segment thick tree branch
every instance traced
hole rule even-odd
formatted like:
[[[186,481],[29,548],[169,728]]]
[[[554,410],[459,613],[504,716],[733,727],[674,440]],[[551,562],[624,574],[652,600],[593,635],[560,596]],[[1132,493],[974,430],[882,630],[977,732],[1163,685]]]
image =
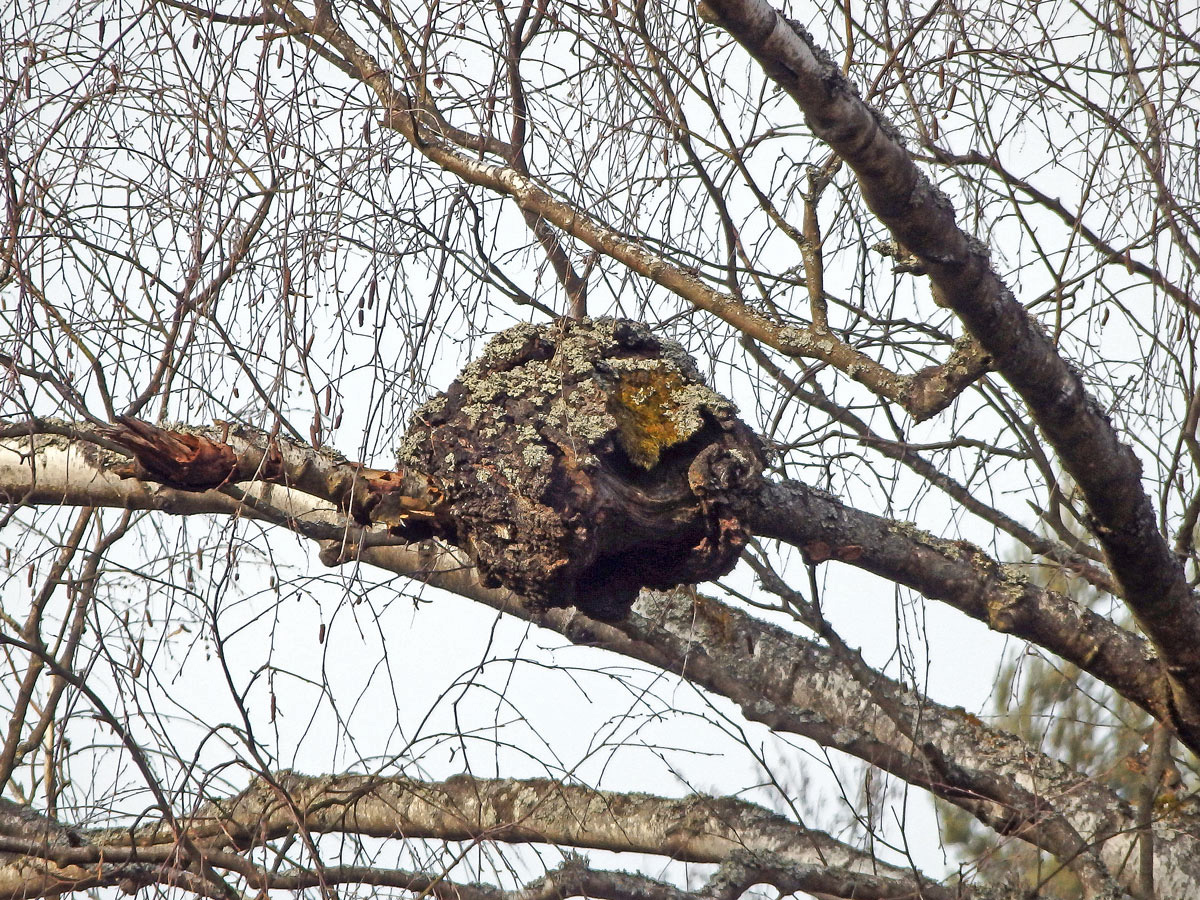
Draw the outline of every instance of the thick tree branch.
[[[644,592],[629,618],[619,623],[601,623],[569,610],[532,611],[509,593],[486,588],[460,556],[410,548],[383,547],[366,549],[357,559],[436,585],[556,631],[575,643],[602,648],[678,674],[737,703],[746,717],[780,731],[801,735],[865,760],[962,807],[997,830],[1034,843],[1077,864],[1087,882],[1109,884],[1108,875],[1079,856],[1098,846],[1105,862],[1120,872],[1130,850],[1132,811],[1107,789],[1034,751],[1017,738],[989,729],[966,711],[942,708],[880,676],[876,691],[868,691],[824,648],[720,603],[688,592]],[[1159,850],[1175,885],[1192,884],[1191,858],[1200,829],[1194,822],[1186,831],[1177,824]],[[882,713],[876,702],[880,692],[911,721],[898,724]],[[918,725],[923,742],[916,746],[906,735],[910,725]]]
[[[308,776],[286,771],[259,778],[237,796],[211,800],[186,820],[189,848],[182,852],[167,824],[128,829],[82,830],[28,824],[31,817],[0,818],[0,853],[20,854],[0,868],[0,898],[40,896],[101,885],[140,886],[152,883],[181,883],[202,895],[208,892],[197,876],[195,851],[213,868],[242,875],[252,888],[289,890],[343,882],[397,886],[451,900],[552,900],[585,892],[589,896],[654,900],[683,900],[690,895],[662,883],[631,874],[594,872],[580,865],[568,866],[515,893],[478,886],[460,886],[440,876],[363,866],[288,872],[269,871],[252,864],[243,853],[291,835],[341,834],[386,839],[542,843],[660,855],[723,866],[704,894],[732,900],[757,883],[840,896],[942,900],[972,897],[971,889],[953,890],[914,876],[910,870],[881,863],[871,855],[745,801],[694,795],[678,799],[595,790],[552,780],[481,779],[462,775],[439,783],[370,775]]]
[[[1192,746],[1200,745],[1200,604],[1189,586],[1182,566],[1158,530],[1154,510],[1141,482],[1142,468],[1132,449],[1120,440],[1106,414],[1088,394],[1078,373],[1060,356],[1050,337],[1015,299],[991,266],[986,248],[957,226],[952,205],[919,171],[895,130],[864,102],[838,68],[797,24],[789,22],[764,0],[702,0],[701,13],[725,29],[748,50],[770,78],[797,102],[812,130],[853,168],[868,206],[902,244],[925,264],[938,301],[954,310],[1018,393],[1086,498],[1094,531],[1122,588],[1122,596],[1163,659],[1172,682],[1173,724]]]
[[[937,163],[952,167],[976,167],[985,168],[1000,177],[1004,183],[1026,195],[1030,202],[1040,206],[1056,216],[1066,225],[1082,236],[1101,256],[1106,265],[1117,265],[1129,272],[1140,276],[1162,290],[1193,315],[1200,315],[1200,303],[1183,288],[1167,277],[1160,269],[1133,258],[1131,246],[1121,249],[1109,243],[1086,223],[1082,212],[1071,212],[1061,200],[1047,194],[1030,181],[1020,177],[1005,167],[1000,160],[975,150],[962,154],[953,154],[931,145],[929,149]]]
[[[1093,881],[1104,880],[1100,867],[1088,861],[1095,845],[1107,863],[1127,850],[1133,814],[1109,791],[961,712],[943,708],[882,678],[868,692],[829,650],[714,601],[681,592],[645,592],[629,619],[608,626],[574,613],[529,608],[506,591],[485,587],[474,569],[459,554],[432,546],[380,546],[369,529],[346,530],[345,516],[332,504],[274,484],[256,484],[243,503],[228,494],[237,488],[197,493],[150,486],[113,474],[121,459],[53,435],[40,437],[30,454],[27,438],[6,440],[7,455],[0,459],[0,491],[20,503],[59,504],[66,497],[75,502],[160,509],[177,513],[212,512],[248,515],[272,521],[324,542],[323,558],[332,565],[353,558],[426,581],[555,630],[576,642],[599,646],[678,674],[739,704],[748,718],[854,755],[957,804],[1001,832],[1016,834],[1072,863]],[[1012,574],[982,563],[974,548],[942,542],[845,509],[828,497],[797,485],[765,487],[762,531],[797,542],[811,554],[815,543],[829,538],[828,552],[867,561],[898,580],[924,581],[929,593],[943,592],[982,616],[1002,622],[1031,616],[1034,623],[1080,623],[1087,635],[1076,645],[1079,652],[1126,654],[1135,646],[1099,622],[1010,583]],[[310,449],[311,469],[327,473],[302,477],[304,448],[294,447],[281,454],[300,481],[336,497],[337,470],[357,467]],[[1164,878],[1170,878],[1170,843],[1193,840],[1181,829],[1162,839]]]
[[[31,445],[21,438],[0,442],[0,496],[31,505],[82,504],[156,510],[176,514],[211,513],[246,516],[289,528],[326,544],[328,561],[347,560],[368,546],[404,544],[406,538],[386,532],[409,521],[405,485],[414,505],[429,500],[428,481],[414,472],[401,479],[353,464],[332,454],[246,430],[189,429],[188,435],[225,445],[239,472],[255,473],[271,458],[272,480],[204,492],[178,490],[121,476],[124,459],[91,446],[86,440],[103,440],[103,434],[84,424],[47,423],[32,444],[38,451],[20,461]],[[800,547],[814,561],[838,560],[915,589],[927,597],[950,605],[995,629],[1033,642],[1088,672],[1163,721],[1170,721],[1169,684],[1160,666],[1149,664],[1149,649],[1142,639],[1062,595],[1031,582],[1016,568],[1000,565],[970,543],[940,539],[914,527],[845,506],[833,496],[798,482],[764,484],[759,502],[746,511],[752,532]],[[369,486],[380,482],[399,486],[385,505],[375,500]],[[357,514],[358,522],[347,520],[348,510]],[[72,434],[86,443],[71,442]]]
[[[997,563],[972,544],[938,538],[914,527],[845,506],[833,496],[795,481],[764,485],[758,502],[747,510],[749,527],[760,536],[778,539],[803,549],[813,562],[840,561],[912,588],[929,598],[949,604],[998,631],[1031,641],[1091,674],[1162,721],[1171,721],[1170,687],[1162,668],[1154,663],[1145,640],[1065,597],[1028,580],[1017,568]],[[31,505],[82,504],[156,510],[175,514],[212,513],[246,516],[289,528],[325,544],[329,562],[351,558],[368,546],[403,544],[406,538],[386,532],[410,521],[410,511],[402,501],[411,491],[412,506],[429,501],[428,481],[416,473],[384,480],[386,473],[358,466],[332,454],[246,430],[190,429],[188,434],[218,443],[223,437],[239,472],[257,472],[271,459],[272,481],[197,493],[121,477],[123,458],[69,439],[71,435],[98,441],[104,436],[87,425],[49,423],[33,441],[38,453],[19,461],[31,445],[20,439],[0,442],[0,496]],[[397,489],[385,505],[375,501],[370,486],[382,482]],[[358,522],[346,520],[348,510],[357,514]]]
[[[851,508],[826,493],[794,481],[764,485],[762,502],[751,509],[750,527],[757,535],[778,539],[803,549],[812,562],[838,561],[861,568],[947,604],[988,625],[992,630],[1020,637],[1050,651],[1099,679],[1161,720],[1171,720],[1170,685],[1161,666],[1155,664],[1149,643],[1060,593],[1045,588],[1028,579],[1018,566],[1000,564],[970,542],[944,540],[913,526]]]
[[[1018,540],[1034,553],[1049,558],[1104,592],[1115,593],[1117,588],[1110,574],[1084,554],[1035,532],[982,500],[968,487],[955,480],[909,445],[888,439],[878,434],[860,417],[848,408],[838,405],[822,392],[799,384],[784,372],[753,342],[747,339],[743,344],[759,364],[786,388],[789,394],[826,413],[833,421],[847,426],[857,434],[859,441],[885,456],[903,463],[967,510]],[[993,448],[987,448],[989,452],[1001,452]]]

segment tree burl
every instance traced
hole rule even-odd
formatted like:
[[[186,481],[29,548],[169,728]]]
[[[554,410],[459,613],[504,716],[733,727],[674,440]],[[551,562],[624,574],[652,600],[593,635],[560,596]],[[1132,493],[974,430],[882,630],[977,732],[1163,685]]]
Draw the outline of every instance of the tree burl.
[[[735,564],[746,538],[740,514],[758,488],[764,461],[761,441],[737,416],[734,405],[705,385],[693,361],[679,344],[655,336],[645,325],[621,319],[583,319],[513,327],[497,336],[445,391],[427,402],[415,415],[399,449],[400,466],[424,473],[443,497],[432,532],[467,551],[490,586],[506,586],[540,608],[574,606],[599,619],[624,617],[643,586],[661,589],[709,580],[727,573]]]

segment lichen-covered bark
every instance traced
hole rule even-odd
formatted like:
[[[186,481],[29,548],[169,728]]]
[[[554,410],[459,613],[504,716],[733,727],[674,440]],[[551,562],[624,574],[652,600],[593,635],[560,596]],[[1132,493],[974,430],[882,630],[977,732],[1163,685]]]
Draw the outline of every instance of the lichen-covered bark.
[[[689,355],[678,344],[658,338],[643,324],[617,318],[516,326],[497,336],[448,388],[416,413],[399,449],[400,465],[392,472],[351,465],[311,467],[294,447],[273,436],[162,428],[129,418],[88,435],[111,440],[134,455],[136,464],[115,471],[187,491],[207,491],[248,479],[286,485],[328,501],[363,525],[381,525],[409,541],[437,536],[465,549],[491,586],[506,586],[531,603],[545,607],[577,605],[596,619],[623,617],[643,587],[663,588],[706,581],[727,573],[737,561],[747,535],[740,521],[756,494],[764,462],[761,441],[738,417],[732,404],[705,385]]]
[[[444,535],[453,536],[444,493],[431,489],[429,479],[412,468],[386,472],[359,466],[326,451],[315,451],[247,430],[214,428],[162,431],[226,447],[241,477],[270,476],[237,490],[242,502],[216,490],[200,494],[117,477],[130,472],[118,457],[85,444],[71,444],[69,433],[100,440],[105,434],[62,424],[59,436],[44,433],[35,439],[38,478],[0,447],[0,490],[12,499],[37,504],[69,501],[187,513],[238,513],[288,525],[327,545],[322,557],[332,564],[352,558],[366,546],[402,542],[433,533],[431,504],[437,509]],[[1029,581],[1023,574],[998,564],[972,544],[941,539],[907,525],[845,506],[832,496],[797,482],[763,483],[740,517],[750,532],[800,546],[814,562],[838,560],[908,586],[984,622],[994,630],[1028,639],[1087,671],[1163,721],[1171,715],[1170,686],[1145,641],[1064,596]],[[503,495],[494,501],[519,515],[531,504]],[[623,613],[630,603],[627,593],[619,602],[602,597],[598,604]],[[530,428],[516,430],[510,437],[537,440]],[[369,527],[348,526],[343,517],[347,514]],[[549,462],[550,453],[536,450],[528,455]],[[488,461],[489,467],[504,466],[499,454]],[[221,473],[213,487],[232,479]],[[430,404],[436,410],[445,402],[439,398]],[[391,535],[371,526],[384,525]],[[607,587],[596,578],[598,592]],[[167,482],[180,480],[167,472]],[[569,605],[562,595],[556,605]]]
[[[756,489],[763,462],[760,441],[737,417],[732,405],[705,385],[689,356],[677,344],[657,338],[643,325],[628,320],[586,319],[542,326],[520,325],[500,334],[445,392],[432,399],[415,416],[400,446],[401,465],[424,473],[439,489],[441,513],[428,531],[466,549],[490,584],[506,586],[540,607],[575,605],[598,619],[621,618],[642,589],[706,581],[730,571],[746,540],[740,517]]]

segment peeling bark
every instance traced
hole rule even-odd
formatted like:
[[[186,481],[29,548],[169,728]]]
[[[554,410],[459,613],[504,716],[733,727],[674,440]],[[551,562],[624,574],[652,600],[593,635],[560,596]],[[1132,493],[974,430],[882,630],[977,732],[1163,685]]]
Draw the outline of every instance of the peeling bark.
[[[1187,408],[1183,429],[1152,429],[1162,490],[1155,519],[1137,462],[1075,371],[1017,299],[902,141],[805,31],[760,0],[700,0],[700,12],[740,40],[834,150],[804,188],[777,104],[739,90],[684,7],[496,4],[496,17],[474,21],[470,9],[406,10],[269,0],[241,15],[171,0],[151,27],[92,42],[86,3],[70,17],[86,37],[13,60],[26,103],[6,165],[11,232],[0,265],[11,336],[0,353],[6,408],[29,420],[0,424],[0,499],[17,535],[0,571],[27,617],[0,608],[0,657],[14,678],[0,787],[48,812],[0,800],[0,900],[117,888],[230,900],[293,890],[335,898],[338,884],[387,887],[432,900],[736,900],[754,889],[868,900],[1007,900],[1052,891],[1051,880],[986,885],[991,848],[938,884],[874,844],[866,851],[737,799],[602,792],[576,783],[612,741],[639,740],[635,717],[542,780],[384,777],[421,770],[441,712],[496,680],[470,674],[443,693],[415,733],[401,709],[381,747],[348,730],[376,697],[377,681],[342,709],[340,676],[310,680],[311,648],[287,640],[296,621],[237,573],[255,547],[234,520],[227,540],[141,548],[138,578],[165,586],[140,620],[112,544],[139,518],[126,512],[114,532],[96,506],[254,519],[311,539],[350,591],[358,562],[442,587],[633,665],[655,688],[685,679],[751,750],[760,730],[860,760],[868,777],[940,797],[995,830],[994,852],[1044,850],[1076,873],[1086,898],[1191,897],[1200,881],[1200,801],[1165,782],[1173,738],[1156,727],[1151,753],[1074,766],[1055,760],[1057,739],[1017,738],[915,689],[872,668],[825,622],[818,606],[753,559],[760,582],[817,640],[773,624],[687,587],[729,571],[750,533],[799,547],[805,562],[855,565],[1061,656],[1176,729],[1186,747],[1200,751],[1200,604],[1179,563],[1195,564],[1197,395],[1182,335],[1148,334],[1178,372],[1162,384],[1158,423]],[[515,248],[482,198],[519,209],[581,319],[590,276],[635,279],[639,302],[662,300],[789,357],[820,362],[758,398],[790,467],[812,446],[835,461],[855,440],[909,466],[958,505],[1057,563],[1053,584],[1078,573],[1131,606],[1149,641],[973,546],[852,508],[799,482],[764,482],[762,446],[678,348],[633,323],[589,320],[511,330],[416,417],[394,468],[375,470],[305,444],[291,425],[298,369],[314,403],[313,444],[344,393],[374,378],[347,355],[419,310],[398,304],[409,262],[432,261],[438,289],[399,365],[420,357],[444,320],[438,297],[466,294],[465,315],[491,279],[518,302],[555,314],[505,275]],[[1014,194],[1011,209],[1057,284],[1059,312],[1096,277],[1078,240],[1197,310],[1170,278],[1186,283],[1200,260],[1178,223],[1198,224],[1161,174],[1173,133],[1148,70],[1124,13],[1166,38],[1174,23],[1122,9],[1093,43],[1121,42],[1116,66],[1030,65],[1026,82],[1002,21],[979,55],[971,16],[989,13],[934,4],[917,19],[887,5],[844,10],[847,72],[879,64],[875,89],[901,91],[936,162],[939,121],[1014,90],[1013,116],[1061,111],[1029,103],[1086,80],[1080,157],[1096,161],[1077,215],[1005,173],[1001,181],[1068,223],[1068,244],[1044,243]],[[830,320],[825,263],[857,240],[853,229],[822,230],[817,201],[844,161],[856,172],[867,204],[894,234],[888,253],[965,325],[944,363],[913,372],[949,339],[938,322],[897,318],[894,305],[856,302],[876,267],[847,270],[851,307]],[[182,639],[173,619],[201,605],[240,721],[212,718],[205,697],[188,710],[197,736],[178,742],[162,663]],[[1079,486],[1105,557],[1072,534],[1055,496],[1047,521],[1065,543],[1043,539],[1009,516],[1006,466],[1055,488],[1054,467],[1026,419],[1036,420]],[[981,405],[955,411],[967,430],[922,445],[894,415],[934,416],[990,370],[1008,379],[1025,404],[990,395],[1011,432],[981,441]],[[1143,161],[1160,194],[1146,229],[1090,229],[1086,220],[1122,196],[1104,181],[1106,159]],[[644,853],[718,868],[705,884],[680,888],[641,874],[591,871],[569,848]],[[297,440],[222,422],[213,429],[116,416],[195,407],[197,397],[212,408],[268,410]],[[339,723],[338,753],[373,772],[309,776],[271,769],[277,758],[310,752],[327,721]],[[122,132],[96,150],[108,98],[166,151],[146,167]],[[563,867],[520,886],[520,854],[496,848],[503,843],[558,847]],[[640,164],[609,179],[592,141],[554,131],[575,111],[582,131]],[[532,717],[457,736],[512,760],[503,729],[537,728],[544,692]],[[192,33],[201,70],[156,67],[152,50]],[[294,70],[254,80],[252,44],[298,51]],[[397,244],[376,202],[401,189],[415,235]],[[849,805],[870,842],[889,840],[871,787]],[[359,118],[363,137],[310,141],[290,127]],[[274,736],[277,678],[317,689],[307,725],[284,693]],[[752,218],[747,208],[793,239],[804,260],[803,276]],[[111,427],[33,419],[44,412],[104,408]],[[182,118],[228,84],[255,104],[209,104],[218,116]],[[270,656],[243,678],[241,655],[269,625]],[[500,856],[502,888],[453,882]],[[545,71],[543,48],[580,54],[576,73]],[[345,329],[333,366],[320,357],[328,326]],[[1121,120],[1130,97],[1144,107],[1145,135]],[[373,865],[408,851],[426,873]],[[279,324],[282,352],[272,355],[256,329]],[[138,94],[139,58],[165,77]],[[803,804],[805,783],[775,782],[781,798]],[[364,280],[320,297],[346,270]],[[400,656],[385,633],[379,672]],[[1052,27],[1022,50],[1057,47]],[[198,355],[216,349],[232,364],[211,368]],[[498,701],[519,710],[511,674]],[[883,472],[857,457],[845,476]],[[802,287],[810,294],[809,324],[794,304]],[[1063,339],[1091,339],[1063,317]],[[346,75],[347,98],[321,76]],[[191,204],[171,187],[221,202]],[[785,221],[803,200],[803,230]],[[140,34],[150,57],[126,54]],[[277,218],[272,197],[295,197]],[[1159,533],[1175,527],[1174,557]]]
[[[827,649],[715,601],[686,592],[645,592],[631,616],[611,625],[569,611],[525,605],[508,590],[489,587],[463,554],[427,544],[415,545],[380,528],[358,530],[333,501],[304,495],[299,488],[257,482],[238,499],[228,495],[233,486],[206,492],[184,491],[117,477],[120,458],[58,435],[0,439],[0,492],[35,504],[83,503],[157,509],[178,514],[210,512],[249,515],[287,527],[323,543],[322,557],[333,564],[351,558],[428,582],[554,630],[577,643],[598,647],[683,675],[696,684],[739,704],[747,718],[852,754],[942,796],[1005,833],[1012,833],[1078,865],[1093,844],[1105,866],[1120,872],[1135,833],[1133,813],[1109,791],[961,711],[940,707],[881,678],[865,686]],[[826,496],[795,485],[767,487],[746,527],[761,528],[769,520],[772,533],[805,546],[806,536],[826,535],[831,556],[871,566],[895,564],[907,552],[933,573],[965,587],[961,602],[986,604],[987,592],[1005,588],[984,570],[970,574],[979,561],[966,551],[957,557],[933,539],[921,541],[896,529],[882,539]],[[1155,824],[1156,884],[1180,886],[1200,881],[1200,825],[1188,807]],[[284,472],[314,492],[339,498],[358,477],[360,467],[310,448],[281,444]],[[856,553],[836,553],[848,538],[862,541]],[[54,429],[77,434],[81,430],[59,423]],[[911,728],[919,720],[921,741]]]
[[[206,490],[218,488],[230,482],[251,480],[259,473],[242,465],[238,454],[227,444],[199,434],[163,429],[129,416],[119,416],[107,436],[134,454],[135,464],[120,472],[120,474],[187,490]],[[261,477],[268,481],[275,473],[276,466],[262,466]]]
[[[495,338],[481,357],[416,414],[400,446],[400,467],[391,472],[350,465],[355,478],[333,477],[287,459],[276,437],[232,447],[227,426],[218,439],[201,432],[156,427],[125,416],[101,434],[133,453],[137,464],[116,472],[188,491],[214,490],[236,481],[258,480],[294,486],[330,501],[364,525],[383,525],[407,541],[439,537],[466,550],[490,586],[505,586],[541,608],[575,605],[597,619],[620,619],[643,587],[664,589],[726,575],[737,561],[747,536],[740,519],[755,498],[764,461],[760,440],[737,416],[733,405],[706,386],[684,349],[630,320],[586,319],[544,326],[518,325]]]

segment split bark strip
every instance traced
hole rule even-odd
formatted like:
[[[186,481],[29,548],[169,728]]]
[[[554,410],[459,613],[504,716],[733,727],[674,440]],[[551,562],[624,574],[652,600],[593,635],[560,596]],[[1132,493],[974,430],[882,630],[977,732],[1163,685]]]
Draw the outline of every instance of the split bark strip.
[[[1033,417],[1084,494],[1092,517],[1092,528],[1121,587],[1122,596],[1158,652],[1173,687],[1168,721],[1193,749],[1200,745],[1200,603],[1189,587],[1182,566],[1157,529],[1153,507],[1141,484],[1142,468],[1133,451],[1120,440],[1106,414],[1088,394],[1078,373],[1059,355],[1049,336],[1017,301],[992,268],[985,248],[958,227],[951,203],[920,172],[898,137],[889,131],[834,64],[810,39],[763,0],[702,0],[700,13],[726,30],[753,56],[768,76],[797,102],[814,134],[829,144],[856,173],[866,203],[898,241],[926,264],[937,301],[951,308],[993,359],[996,368],[1022,397]]]
[[[443,137],[433,117],[397,89],[383,67],[330,17],[310,17],[288,0],[275,0],[272,4],[291,23],[299,38],[307,43],[314,36],[332,46],[345,62],[340,68],[350,71],[376,95],[384,112],[383,124],[401,134],[413,148],[446,171],[469,183],[512,198],[526,216],[535,216],[674,293],[697,308],[713,314],[750,337],[786,355],[821,360],[868,388],[877,396],[896,402],[918,422],[946,409],[955,397],[988,369],[988,356],[976,350],[956,349],[944,365],[929,367],[910,376],[896,374],[829,332],[809,326],[779,325],[731,296],[713,289],[695,272],[676,265],[570,203],[561,200],[510,165],[490,162],[475,153],[465,153]]]
[[[281,485],[327,501],[361,525],[376,524],[389,526],[410,539],[421,539],[429,535],[420,526],[442,515],[440,496],[427,477],[410,469],[380,470],[352,463],[324,451],[310,452],[305,446],[249,429],[224,426],[220,429],[164,429],[131,417],[119,416],[115,425],[101,430],[99,434],[134,454],[134,463],[117,467],[113,472],[123,478],[136,478],[187,491],[213,491],[238,482],[255,481]]]

